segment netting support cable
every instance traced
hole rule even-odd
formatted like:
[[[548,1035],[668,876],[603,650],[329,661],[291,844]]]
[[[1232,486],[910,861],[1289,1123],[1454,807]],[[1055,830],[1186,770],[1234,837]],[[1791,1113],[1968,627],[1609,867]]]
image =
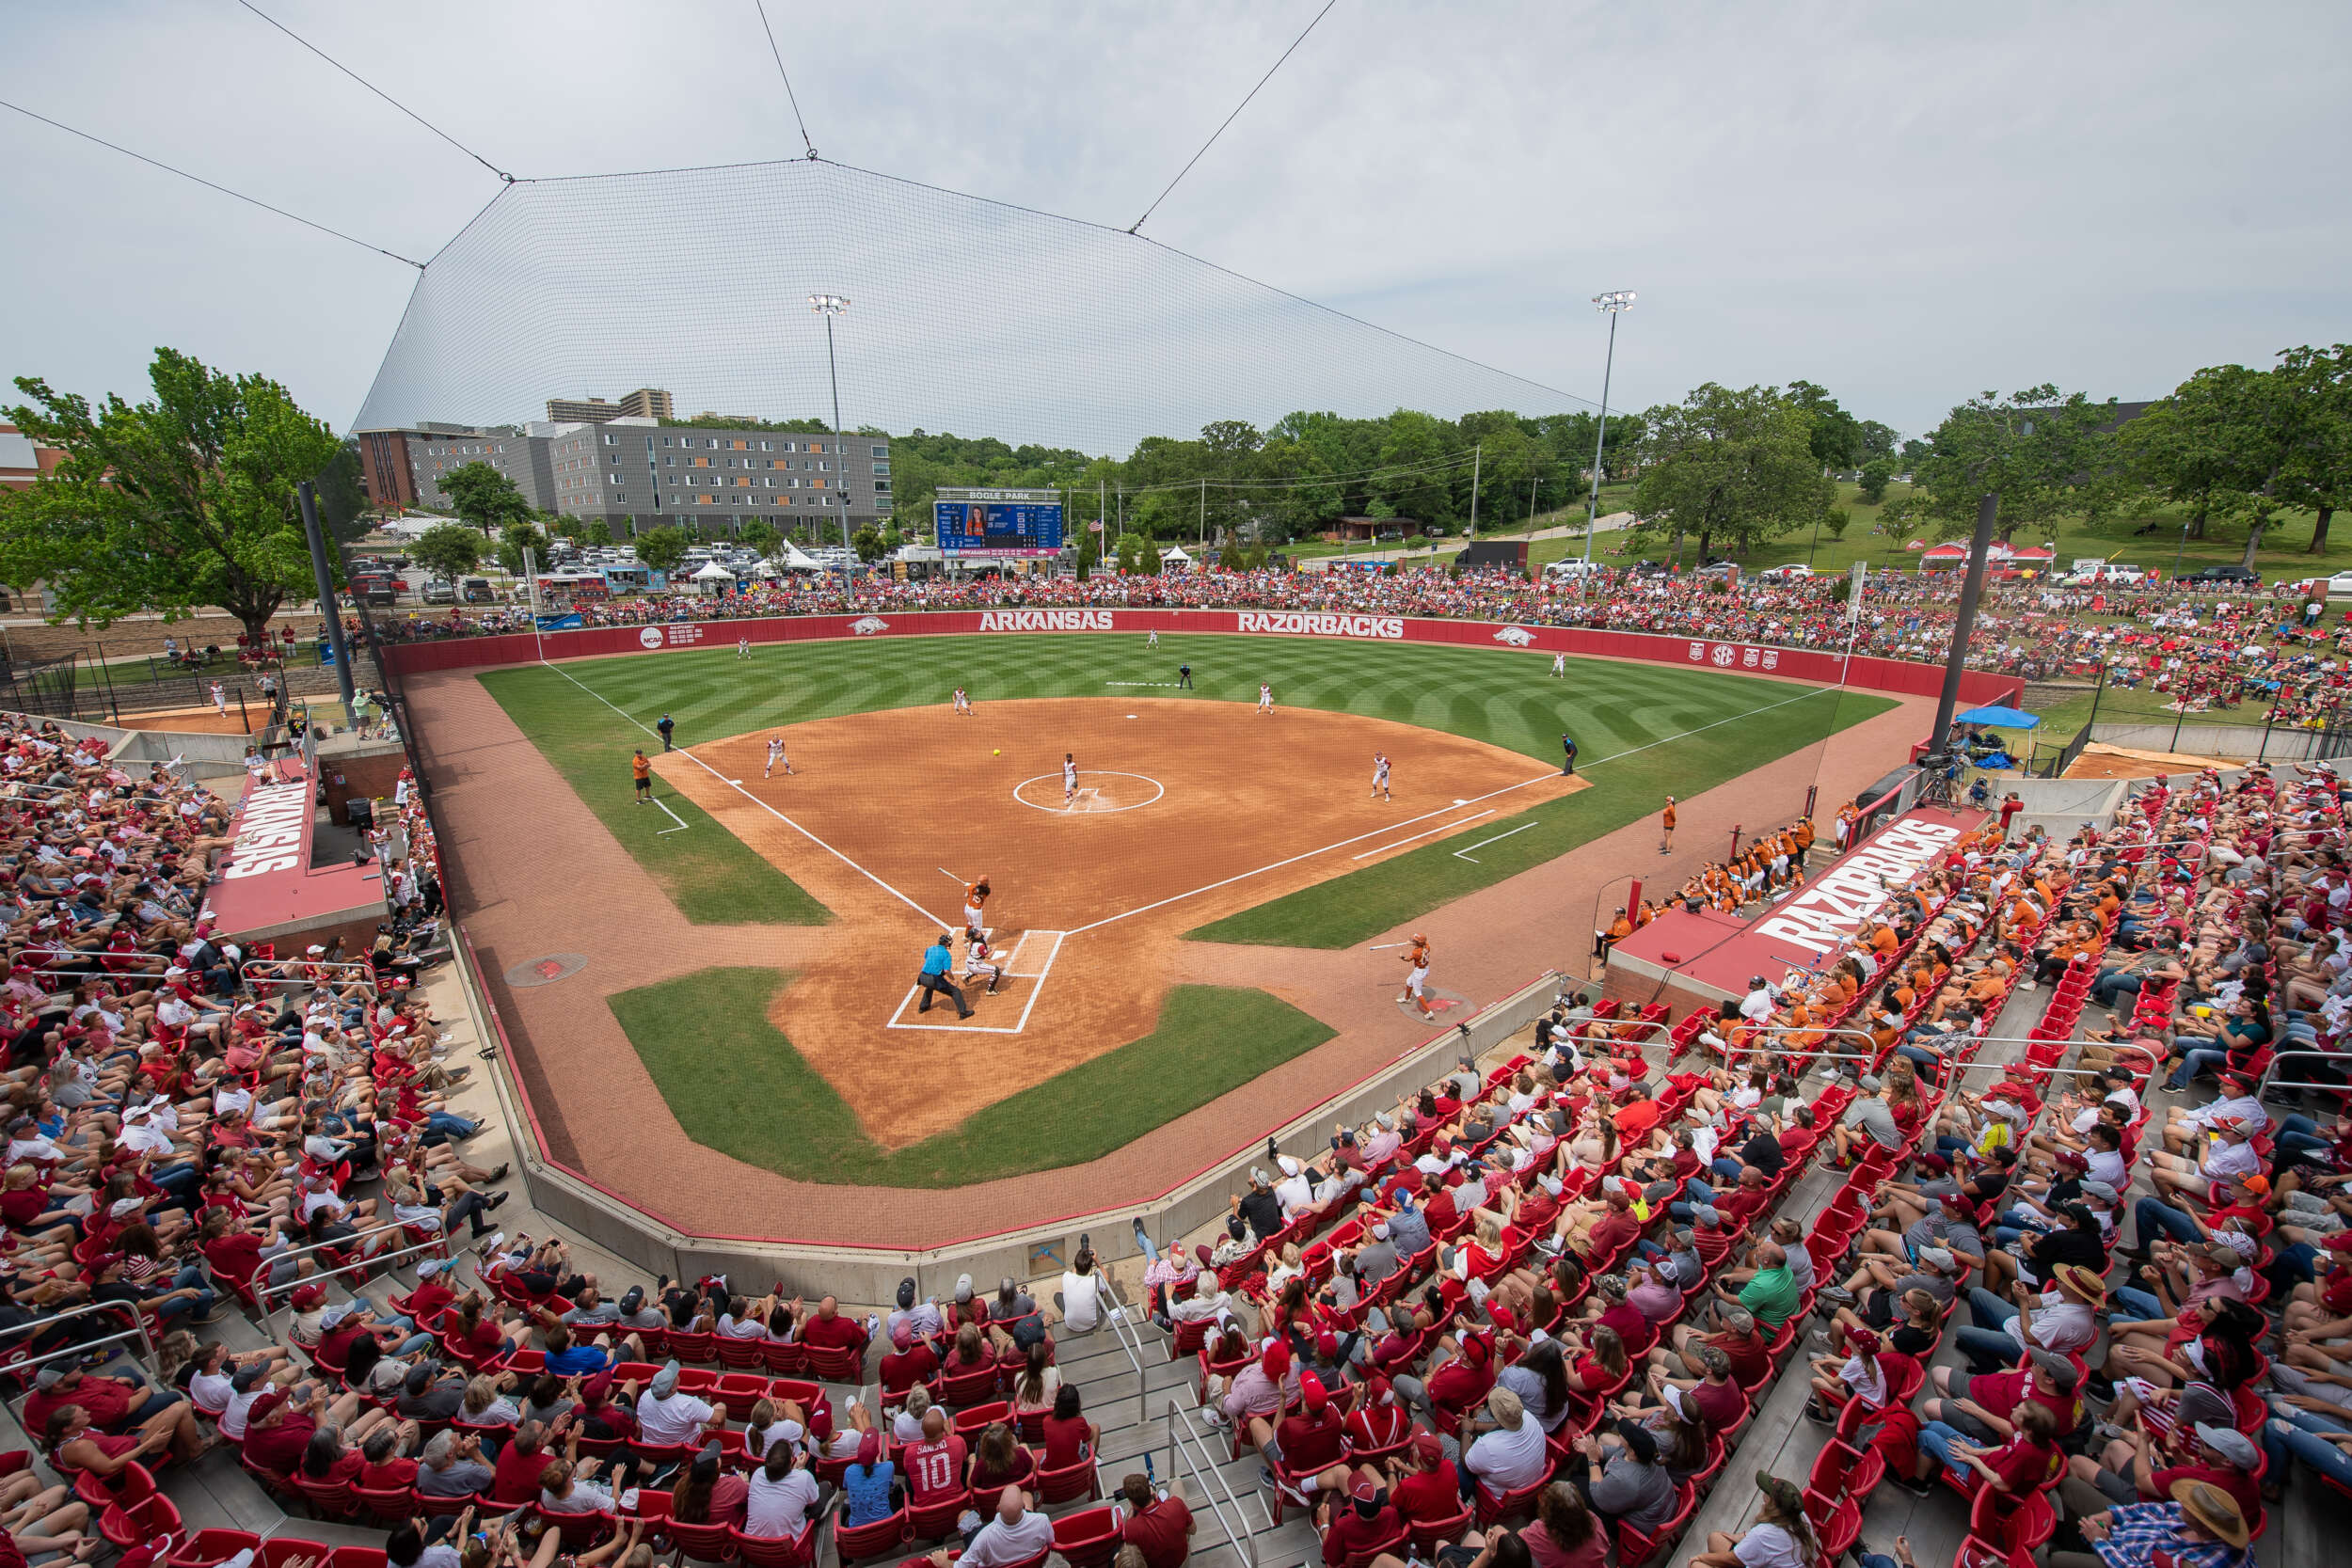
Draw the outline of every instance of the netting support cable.
[[[465,154],[505,182],[512,183],[516,178],[464,144],[292,30],[247,0],[237,0],[244,8],[435,135]]]
[[[1266,84],[1333,7],[1337,0],[1326,0],[1324,7],[1220,125],[1126,232],[1135,235],[1155,209],[1174,189]]]
[[[0,99],[0,108],[6,108],[60,131],[301,225],[423,271],[424,263],[293,213],[64,123],[8,101]]]
[[[764,0],[754,0],[781,77],[809,160],[818,160],[818,154],[808,133],[778,46],[765,10]]]

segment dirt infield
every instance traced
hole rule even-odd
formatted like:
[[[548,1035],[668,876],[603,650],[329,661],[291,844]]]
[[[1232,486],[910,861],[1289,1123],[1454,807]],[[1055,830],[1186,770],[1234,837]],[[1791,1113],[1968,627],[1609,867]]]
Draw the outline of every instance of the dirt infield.
[[[251,733],[233,705],[225,715],[207,705],[203,706],[146,711],[126,717],[136,728],[172,733],[193,733],[243,735]],[[270,710],[264,705],[256,705],[252,711],[256,723],[266,724]]]
[[[795,774],[764,779],[767,730],[659,757],[660,775],[834,911],[816,957],[779,996],[772,1018],[885,1148],[911,1144],[960,1123],[974,1112],[1151,1031],[1173,979],[1170,947],[1183,930],[1364,865],[1390,847],[1416,847],[1586,786],[1519,753],[1420,727],[1326,711],[1123,697],[989,703],[965,719],[942,707],[872,711],[783,729]],[[960,1022],[945,1006],[918,1016],[909,994],[929,935],[961,928],[962,882],[985,871],[993,882],[985,915],[1012,976],[992,996],[973,989],[974,1030],[1018,1033],[947,1033]],[[940,1077],[904,1071],[909,1052],[937,1043],[988,1047],[991,1072]],[[1371,758],[1378,751],[1391,759],[1391,800],[1371,798]],[[1066,751],[1077,756],[1079,797],[1066,809],[1060,766]]]
[[[427,754],[455,910],[466,927],[512,1043],[514,1069],[530,1092],[537,1132],[551,1156],[687,1232],[791,1238],[801,1243],[918,1247],[1144,1201],[1386,1066],[1431,1032],[1394,1008],[1392,954],[1179,942],[1168,944],[1174,982],[1264,988],[1333,1027],[1332,1039],[1102,1158],[1030,1175],[930,1190],[802,1183],[693,1143],[675,1121],[606,1002],[615,993],[730,964],[803,971],[832,936],[826,928],[691,926],[470,673],[412,676],[407,692]],[[1439,907],[1420,919],[1440,955],[1438,982],[1477,1000],[1501,996],[1551,965],[1580,974],[1593,911],[1631,869],[1667,885],[1693,872],[1763,792],[1789,793],[1818,783],[1824,800],[1840,800],[1881,776],[1929,723],[1931,699],[1905,699],[1902,705],[1722,786],[1683,800],[1677,851],[1661,858],[1649,819],[1609,832],[1570,853]],[[587,967],[559,983],[516,990],[501,978],[506,968],[564,951],[590,955]],[[907,1034],[903,1038],[986,1043],[1003,1037]],[[987,1052],[992,1068],[1016,1052]]]

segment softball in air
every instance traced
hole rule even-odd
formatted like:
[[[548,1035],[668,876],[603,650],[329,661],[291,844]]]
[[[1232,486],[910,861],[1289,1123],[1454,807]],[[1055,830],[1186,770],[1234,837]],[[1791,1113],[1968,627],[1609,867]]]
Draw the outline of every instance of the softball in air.
[[[1001,749],[993,750],[993,749],[992,755],[1001,755]]]

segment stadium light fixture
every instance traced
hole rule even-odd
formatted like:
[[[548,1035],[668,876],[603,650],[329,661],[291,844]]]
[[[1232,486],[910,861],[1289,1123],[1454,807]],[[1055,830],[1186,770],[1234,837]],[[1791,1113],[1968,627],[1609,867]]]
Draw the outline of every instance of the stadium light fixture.
[[[846,313],[850,302],[848,297],[828,293],[813,293],[807,296],[811,309],[824,318],[827,339],[829,372],[833,401],[836,484],[833,487],[839,497],[842,547],[846,553],[843,568],[845,586],[850,579],[850,561],[853,557],[850,535],[847,464],[841,433],[837,373],[833,327],[834,318]]]
[[[1583,561],[1588,572],[1579,578],[1579,592],[1582,593],[1589,569],[1594,534],[1597,528],[1597,498],[1600,482],[1610,382],[1613,368],[1613,342],[1617,316],[1632,307],[1636,296],[1632,290],[1605,292],[1593,297],[1593,304],[1609,317],[1610,327],[1603,388],[1588,510],[1588,523],[1583,550]]]

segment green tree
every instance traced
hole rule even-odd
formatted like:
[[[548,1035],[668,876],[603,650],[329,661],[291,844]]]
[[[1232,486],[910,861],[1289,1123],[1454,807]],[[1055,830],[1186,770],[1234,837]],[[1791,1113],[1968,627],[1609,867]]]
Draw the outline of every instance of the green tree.
[[[1866,453],[1862,424],[1840,406],[1835,398],[1820,386],[1800,380],[1788,384],[1787,397],[1804,412],[1810,421],[1807,436],[1808,448],[1818,464],[1826,468],[1851,468],[1860,465]]]
[[[1857,427],[1860,441],[1862,461],[1866,464],[1876,461],[1891,463],[1897,455],[1898,433],[1878,420],[1863,420]]]
[[[1157,552],[1143,535],[1133,531],[1120,533],[1116,543],[1115,553],[1120,572],[1123,575],[1136,575],[1157,570]]]
[[[294,488],[334,460],[342,445],[325,424],[302,411],[281,386],[260,375],[229,376],[174,350],[161,349],[150,368],[154,399],[134,405],[114,395],[99,409],[34,377],[14,383],[30,402],[5,410],[22,432],[66,453],[56,468],[0,502],[0,578],[19,589],[44,580],[58,617],[103,627],[124,614],[150,610],[176,620],[205,605],[227,611],[258,641],[282,602],[313,593],[310,562]]]
[[[2188,509],[2187,538],[2203,539],[2216,508],[2227,511],[2222,496],[2232,478],[2230,417],[2227,401],[2210,372],[2201,372],[2119,430],[2116,442],[2120,471],[2144,491]]]
[[[862,562],[871,564],[888,552],[881,533],[869,523],[858,529],[853,536],[852,546],[858,560]]]
[[[689,546],[686,537],[678,528],[665,524],[653,528],[639,535],[636,541],[637,559],[647,567],[666,574],[674,570],[682,562]]]
[[[436,578],[452,582],[474,570],[482,560],[484,542],[472,529],[455,523],[437,524],[417,539],[410,552],[417,564]]]
[[[1927,453],[1914,467],[1914,479],[1924,497],[1924,509],[1946,536],[1972,531],[1979,501],[1986,493],[1997,496],[1996,535],[2006,543],[2021,526],[2043,526],[2079,505],[2079,488],[2114,463],[2113,447],[2102,429],[2115,420],[2115,400],[2093,404],[2084,393],[2063,394],[2047,384],[2004,397],[1990,390],[1953,409],[1929,437]]]
[[[535,522],[524,521],[509,524],[502,530],[496,546],[495,558],[504,571],[516,576],[524,575],[527,569],[525,551],[529,552],[529,562],[542,570],[546,569],[549,541],[547,534]]]
[[[1867,463],[1859,472],[1859,498],[1874,506],[1883,502],[1887,487],[1893,477],[1893,466],[1883,457]]]
[[[780,541],[780,536],[773,524],[764,517],[755,516],[742,523],[738,534],[739,541],[745,546],[764,558],[773,554]]]
[[[1636,494],[1634,510],[1652,526],[1671,527],[1678,542],[1685,532],[1696,532],[1702,560],[1718,539],[1742,554],[1761,541],[1820,519],[1836,496],[1835,485],[1822,477],[1809,440],[1812,418],[1795,402],[1764,386],[1733,390],[1709,382],[1690,393],[1681,404],[1655,407],[1646,414],[1645,465]]]
[[[612,542],[612,532],[608,524],[601,518],[594,518],[587,522],[580,534],[581,543],[593,546],[610,546]]]
[[[497,530],[534,520],[536,514],[514,482],[492,466],[479,461],[464,465],[440,477],[439,486],[460,520],[480,530],[487,540]]]
[[[1822,524],[1834,540],[1841,540],[1851,524],[1851,515],[1850,510],[1841,506],[1833,506],[1827,510]]]
[[[2352,500],[2352,344],[2337,344],[2326,349],[2304,346],[2283,352],[2276,373],[2286,375],[2307,388],[2312,404],[2300,449],[2286,479],[2286,493],[2291,504],[2315,512],[2313,534],[2306,553],[2324,553],[2333,513]]]

